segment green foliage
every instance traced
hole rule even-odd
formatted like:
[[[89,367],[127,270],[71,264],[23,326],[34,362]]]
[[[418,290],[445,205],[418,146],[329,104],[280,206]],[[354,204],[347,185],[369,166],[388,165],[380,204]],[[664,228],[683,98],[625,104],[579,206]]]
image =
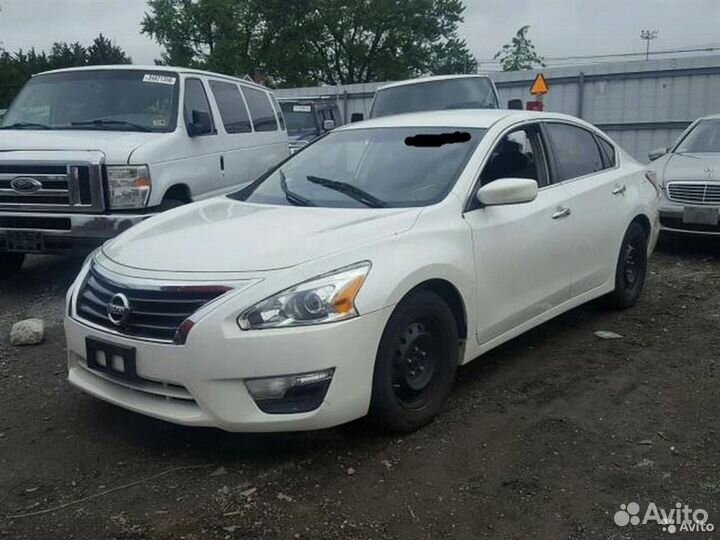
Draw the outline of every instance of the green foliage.
[[[527,36],[530,26],[526,25],[519,29],[510,44],[505,44],[502,48],[494,57],[494,59],[500,58],[501,67],[503,71],[510,71],[529,70],[536,66],[545,67],[543,56],[538,55],[532,42]]]
[[[198,67],[235,75],[251,74],[257,69],[267,71],[278,85],[299,86],[317,84],[342,84],[406,78],[424,74],[475,71],[476,61],[457,32],[464,9],[463,0],[148,0],[149,11],[142,22],[142,31],[155,39],[164,49],[160,63]]]
[[[73,43],[55,42],[49,52],[42,51],[38,52],[33,48],[27,51],[19,50],[13,53],[5,51],[0,51],[0,108],[6,108],[16,94],[33,74],[55,69],[92,65],[128,64],[133,62],[120,47],[116,45],[109,39],[99,34],[88,48],[77,42]]]

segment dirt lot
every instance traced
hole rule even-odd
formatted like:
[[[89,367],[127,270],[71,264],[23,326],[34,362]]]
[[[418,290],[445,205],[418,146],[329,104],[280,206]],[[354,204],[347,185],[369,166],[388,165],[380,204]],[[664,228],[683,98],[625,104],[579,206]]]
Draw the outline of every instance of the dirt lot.
[[[463,368],[452,399],[443,415],[426,429],[401,439],[376,432],[364,420],[336,429],[305,434],[245,435],[178,427],[141,417],[80,394],[65,383],[61,298],[81,262],[48,258],[36,259],[21,276],[0,286],[0,538],[286,539],[471,538],[594,539],[720,537],[720,533],[664,534],[658,525],[617,527],[612,518],[622,502],[671,508],[678,501],[707,510],[711,521],[720,527],[720,361],[720,241],[671,240],[661,243],[641,305],[626,312],[609,312],[596,304],[577,309]],[[7,345],[9,324],[25,316],[45,316],[50,328],[44,345],[21,349]],[[592,334],[599,329],[619,332],[624,339],[603,341]],[[67,507],[35,516],[9,517],[61,506]]]

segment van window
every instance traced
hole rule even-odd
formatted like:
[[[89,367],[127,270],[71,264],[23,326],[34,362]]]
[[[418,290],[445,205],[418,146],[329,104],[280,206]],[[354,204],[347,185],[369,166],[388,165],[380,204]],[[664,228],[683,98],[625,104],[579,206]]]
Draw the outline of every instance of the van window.
[[[273,103],[280,125],[280,129],[285,132],[286,127],[284,115],[280,105],[275,96],[271,93],[271,99]]]
[[[217,81],[210,81],[210,86],[216,101],[225,130],[228,134],[247,133],[252,131],[250,120],[246,107],[241,94],[236,84]]]
[[[212,123],[212,115],[206,93],[202,83],[200,79],[190,78],[185,80],[184,112],[185,124],[192,123],[192,112],[195,111],[203,112],[209,115]]]
[[[254,128],[256,132],[272,131],[276,131],[278,126],[274,111],[266,92],[252,88],[243,87],[243,92],[246,98],[252,119]]]

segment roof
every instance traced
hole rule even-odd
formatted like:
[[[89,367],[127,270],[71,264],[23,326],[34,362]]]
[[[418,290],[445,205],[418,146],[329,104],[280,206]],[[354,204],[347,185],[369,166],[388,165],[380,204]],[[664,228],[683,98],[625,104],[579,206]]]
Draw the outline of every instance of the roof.
[[[502,120],[524,121],[529,120],[566,120],[583,125],[590,126],[586,122],[571,116],[562,114],[516,110],[478,109],[448,110],[402,114],[385,116],[357,123],[348,124],[337,128],[337,130],[347,130],[369,128],[406,127],[447,127],[487,129]]]
[[[124,70],[158,72],[167,72],[189,74],[208,76],[227,79],[253,86],[269,91],[273,90],[249,80],[239,77],[195,69],[181,67],[150,65],[119,64],[117,65],[103,65],[66,68],[42,72],[34,75],[35,76],[57,73],[81,71],[113,70]]]
[[[489,79],[489,75],[479,74],[463,74],[457,75],[429,76],[405,80],[384,85],[377,88],[377,91],[395,87],[415,84],[419,84],[437,81],[467,78],[476,78]]]

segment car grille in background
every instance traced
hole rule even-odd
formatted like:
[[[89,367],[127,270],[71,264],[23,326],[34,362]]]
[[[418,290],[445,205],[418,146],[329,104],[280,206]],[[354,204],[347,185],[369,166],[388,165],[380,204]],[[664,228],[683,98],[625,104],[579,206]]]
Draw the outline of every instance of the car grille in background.
[[[0,206],[6,206],[10,208],[17,206],[27,206],[36,209],[71,207],[101,207],[102,200],[93,201],[93,195],[90,165],[32,165],[24,164],[0,163]],[[37,191],[29,193],[18,192],[12,188],[12,181],[17,178],[30,178],[39,182],[41,186]]]
[[[668,199],[682,203],[716,205],[720,205],[720,182],[670,182],[667,186]]]
[[[128,336],[172,342],[181,323],[207,303],[228,291],[228,287],[205,286],[171,287],[162,290],[134,288],[123,286],[110,281],[93,268],[89,273],[78,295],[76,311],[79,317],[87,321]],[[113,296],[121,292],[127,297],[131,309],[129,317],[121,326],[116,326],[107,316],[107,306]]]

